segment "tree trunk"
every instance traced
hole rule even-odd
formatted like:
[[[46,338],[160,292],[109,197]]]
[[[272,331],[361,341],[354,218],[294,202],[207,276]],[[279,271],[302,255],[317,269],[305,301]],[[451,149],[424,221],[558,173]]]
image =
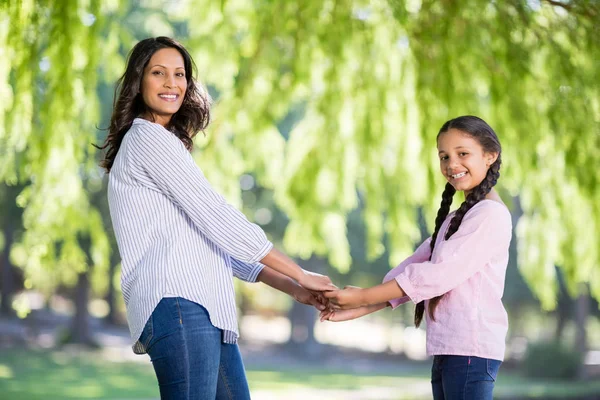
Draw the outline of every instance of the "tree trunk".
[[[14,316],[14,311],[12,308],[12,300],[15,288],[13,268],[11,264],[9,255],[13,240],[13,231],[10,224],[6,224],[3,232],[5,241],[4,248],[0,256],[0,271],[1,275],[0,286],[0,316],[7,317]]]
[[[88,345],[95,346],[90,327],[90,321],[88,307],[90,287],[89,278],[89,270],[78,275],[78,282],[75,291],[75,296],[74,300],[75,304],[75,313],[72,319],[70,338],[69,342]]]
[[[299,353],[306,354],[310,356],[316,354],[318,351],[319,343],[315,340],[314,331],[314,325],[317,317],[317,313],[314,307],[310,307],[305,305],[294,302],[293,306],[288,314],[291,324],[291,334],[288,344],[293,350],[297,350]]]
[[[311,357],[318,355],[320,351],[321,344],[316,341],[314,333],[314,328],[318,315],[317,310],[313,307],[294,302],[288,314],[291,325],[291,334],[287,345],[292,351]],[[313,256],[308,261],[302,262],[302,266],[311,271],[319,273],[323,273],[325,269],[324,261]]]
[[[111,325],[119,325],[120,321],[118,317],[118,313],[116,307],[116,301],[115,297],[117,292],[114,283],[114,279],[119,259],[117,255],[119,253],[115,250],[113,250],[110,259],[110,264],[108,274],[108,290],[105,299],[108,305],[109,312],[105,318],[105,322]]]
[[[575,349],[582,355],[584,359],[587,351],[587,322],[590,306],[590,300],[587,285],[583,283],[580,286],[580,294],[576,301],[576,313],[576,326]],[[581,363],[578,373],[578,378],[585,379],[587,374],[586,375],[585,363]]]
[[[554,338],[557,343],[560,343],[562,340],[564,329],[566,325],[567,320],[568,320],[566,315],[563,312],[562,313],[560,307],[557,311],[556,316],[556,323],[555,336]]]
[[[570,296],[566,288],[562,278],[562,271],[557,270],[559,285],[559,289],[557,306],[556,313],[556,324],[555,339],[557,343],[562,342],[563,333],[566,326],[570,319],[572,319],[573,307],[575,307],[575,303]]]

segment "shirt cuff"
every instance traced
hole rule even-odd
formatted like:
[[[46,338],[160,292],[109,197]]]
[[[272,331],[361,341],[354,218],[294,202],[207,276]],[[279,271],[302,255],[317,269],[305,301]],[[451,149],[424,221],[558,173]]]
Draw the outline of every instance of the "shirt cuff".
[[[410,300],[409,296],[404,296],[404,297],[393,299],[389,301],[390,305],[391,305],[392,309],[396,309],[399,306],[409,301],[411,301]]]
[[[260,263],[255,263],[255,264],[252,270],[249,274],[247,278],[247,282],[251,283],[255,283],[257,280],[258,276],[260,273],[265,267],[266,266]]]
[[[269,241],[267,241],[264,246],[260,249],[258,253],[253,256],[248,262],[248,263],[252,264],[256,263],[260,261],[272,250],[273,246],[273,244]]]
[[[417,304],[424,300],[418,295],[416,288],[412,284],[406,274],[403,273],[395,277],[398,284],[413,303]]]

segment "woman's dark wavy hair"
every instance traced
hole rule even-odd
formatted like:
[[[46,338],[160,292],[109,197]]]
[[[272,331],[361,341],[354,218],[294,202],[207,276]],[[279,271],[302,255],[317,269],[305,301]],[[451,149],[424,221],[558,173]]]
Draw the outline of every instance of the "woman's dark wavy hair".
[[[173,132],[183,143],[188,150],[192,149],[194,136],[200,131],[206,128],[210,119],[210,97],[204,88],[195,82],[194,76],[196,71],[195,65],[188,51],[178,42],[170,38],[162,37],[148,38],[136,44],[128,56],[126,71],[116,84],[112,115],[107,137],[102,146],[94,146],[99,149],[106,150],[105,157],[101,161],[100,165],[109,173],[126,132],[130,129],[134,119],[148,110],[140,92],[144,70],[154,53],[161,49],[168,48],[173,48],[179,51],[183,58],[187,82],[187,89],[181,107],[172,117],[166,128]]]
[[[458,129],[479,142],[485,152],[493,152],[498,153],[498,157],[488,170],[486,176],[481,183],[472,190],[458,209],[452,219],[443,240],[448,240],[458,229],[465,215],[474,205],[483,200],[496,184],[500,175],[501,157],[501,145],[495,132],[485,121],[475,116],[462,116],[446,122],[439,131],[437,138],[451,129]],[[456,189],[448,182],[443,193],[441,204],[436,217],[435,228],[430,245],[432,254],[439,231],[449,212]],[[422,321],[425,309],[425,304],[422,300],[415,308],[414,324],[418,327]],[[434,298],[429,301],[428,312],[431,319],[435,321],[434,312],[443,295]]]

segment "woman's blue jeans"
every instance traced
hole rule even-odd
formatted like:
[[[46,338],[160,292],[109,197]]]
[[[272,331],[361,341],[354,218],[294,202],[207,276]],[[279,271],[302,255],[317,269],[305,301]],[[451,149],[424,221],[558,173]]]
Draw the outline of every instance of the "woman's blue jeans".
[[[198,304],[178,297],[162,299],[153,312],[146,325],[139,340],[144,344],[153,364],[160,390],[161,399],[168,400],[242,400],[251,399],[241,356],[237,344],[227,344],[222,342],[222,331],[211,324],[208,313],[205,308]]]
[[[493,391],[496,379],[501,363],[499,360],[482,358],[471,356],[438,355],[434,357],[432,369],[432,376],[431,380],[434,400],[493,400]]]

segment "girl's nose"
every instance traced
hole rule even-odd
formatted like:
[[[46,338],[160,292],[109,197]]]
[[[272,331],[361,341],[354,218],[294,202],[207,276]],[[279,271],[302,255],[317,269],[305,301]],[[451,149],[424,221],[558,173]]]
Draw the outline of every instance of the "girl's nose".
[[[448,163],[449,170],[450,169],[454,169],[458,164],[457,160],[453,158],[451,158]]]

